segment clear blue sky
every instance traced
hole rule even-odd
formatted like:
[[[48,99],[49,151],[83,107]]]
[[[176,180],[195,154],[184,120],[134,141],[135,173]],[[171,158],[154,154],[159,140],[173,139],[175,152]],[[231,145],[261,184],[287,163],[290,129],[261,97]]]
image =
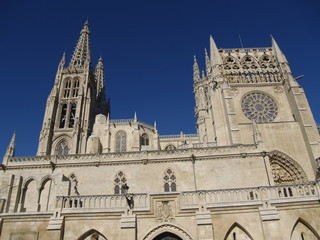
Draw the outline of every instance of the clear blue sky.
[[[293,1],[218,1],[163,0],[159,1],[108,1],[48,1],[0,0],[0,27],[1,31],[0,44],[0,76],[1,80],[0,97],[1,120],[0,131],[0,157],[4,154],[13,132],[17,131],[16,156],[35,155],[47,97],[53,85],[57,67],[64,50],[69,61],[84,22],[88,17],[91,33],[91,43],[92,63],[94,67],[101,53],[104,58],[107,93],[111,100],[112,118],[132,118],[136,110],[139,119],[152,124],[156,120],[160,134],[195,133],[194,100],[192,90],[192,74],[193,54],[197,55],[200,66],[204,70],[204,48],[209,48],[209,34],[213,36],[219,48],[240,48],[239,33],[245,47],[260,47],[271,46],[270,33],[274,36],[290,63],[294,76],[306,75],[299,81],[304,88],[313,111],[316,121],[320,124],[319,99],[320,81],[319,77],[320,37],[320,4],[319,0]]]

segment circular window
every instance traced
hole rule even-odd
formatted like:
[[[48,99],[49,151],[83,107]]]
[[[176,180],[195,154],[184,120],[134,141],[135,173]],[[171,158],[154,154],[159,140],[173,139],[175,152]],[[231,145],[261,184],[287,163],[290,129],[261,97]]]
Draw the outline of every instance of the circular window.
[[[246,95],[243,99],[241,104],[242,110],[247,118],[251,120],[251,121],[262,122],[269,122],[273,121],[276,117],[278,112],[278,108],[276,103],[272,98],[267,95],[263,93],[257,92],[253,92],[255,93],[250,93]]]

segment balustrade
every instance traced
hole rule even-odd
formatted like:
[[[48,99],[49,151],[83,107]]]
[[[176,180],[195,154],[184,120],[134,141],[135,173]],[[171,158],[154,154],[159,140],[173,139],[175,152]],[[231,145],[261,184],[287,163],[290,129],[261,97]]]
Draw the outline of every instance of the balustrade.
[[[86,195],[82,196],[58,196],[56,200],[56,208],[67,209],[120,209],[122,210],[128,208],[127,198],[123,195]],[[133,194],[134,208],[141,210],[149,208],[149,195],[145,194]]]
[[[181,204],[181,208],[188,208],[197,207],[204,204],[208,206],[216,204],[231,204],[239,202],[243,203],[244,202],[255,204],[255,201],[263,201],[267,200],[276,201],[287,200],[291,199],[295,200],[304,199],[307,197],[320,197],[319,188],[320,190],[320,181],[316,182],[312,182],[304,184],[291,185],[279,186],[273,186],[252,188],[234,189],[215,190],[207,191],[202,191],[182,192],[180,196]]]

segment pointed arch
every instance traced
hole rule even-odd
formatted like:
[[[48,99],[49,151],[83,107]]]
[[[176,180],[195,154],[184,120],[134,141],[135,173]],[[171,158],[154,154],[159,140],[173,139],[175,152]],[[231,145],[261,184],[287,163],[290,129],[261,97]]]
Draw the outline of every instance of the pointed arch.
[[[91,229],[81,235],[77,240],[107,240],[107,238],[101,233],[95,229]]]
[[[164,192],[175,192],[177,191],[176,182],[176,177],[174,173],[171,169],[172,168],[168,168],[164,173],[163,179],[164,183]]]
[[[43,212],[49,211],[53,211],[55,207],[56,189],[55,187],[56,185],[52,176],[46,176],[44,177],[43,177],[40,183],[39,190],[39,210]]]
[[[226,56],[223,60],[223,63],[226,64],[238,64],[240,63],[237,58],[234,57],[230,55]]]
[[[55,182],[55,180],[53,176],[51,175],[47,175],[43,177],[42,177],[39,184],[39,186],[40,190],[46,182],[50,180],[53,180],[51,181]]]
[[[20,211],[23,212],[34,212],[38,211],[38,198],[39,194],[38,187],[38,182],[36,178],[34,177],[30,177],[26,179],[23,184],[21,200],[21,207]]]
[[[276,185],[298,184],[309,182],[308,181],[306,174],[300,165],[294,160],[289,156],[284,153],[277,150],[275,150],[268,153],[269,159],[270,164],[273,178]]]
[[[258,63],[257,59],[254,57],[250,55],[245,55],[240,61],[241,65],[256,64]]]
[[[124,194],[124,190],[122,186],[126,185],[127,184],[127,180],[125,174],[124,175],[123,171],[119,171],[115,176],[114,181],[114,194]]]
[[[126,152],[127,144],[127,136],[125,131],[121,130],[119,131],[115,134],[115,152]]]
[[[148,232],[143,239],[144,240],[153,240],[158,236],[164,233],[170,233],[184,240],[192,240],[191,235],[189,234],[181,228],[175,225],[171,224],[161,224],[154,228],[148,231]]]
[[[252,236],[249,233],[243,226],[236,222],[229,228],[229,230],[227,232],[225,237],[224,240],[253,240]]]
[[[318,233],[315,230],[308,222],[301,218],[299,218],[295,223],[292,229],[290,240],[316,240],[320,239],[320,237]]]
[[[55,155],[64,156],[70,154],[71,144],[72,141],[71,140],[70,136],[64,134],[57,137],[53,140],[53,144],[52,153],[50,154]]]

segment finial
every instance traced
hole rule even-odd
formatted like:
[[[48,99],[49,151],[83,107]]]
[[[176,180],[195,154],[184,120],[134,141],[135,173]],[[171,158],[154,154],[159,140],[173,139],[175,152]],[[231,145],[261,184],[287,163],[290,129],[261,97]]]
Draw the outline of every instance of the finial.
[[[135,111],[134,114],[134,122],[137,122],[137,115]]]
[[[155,120],[154,122],[154,128],[156,129],[157,128],[157,124]]]
[[[109,125],[110,121],[110,116],[108,112],[107,117],[107,125]]]
[[[193,69],[193,78],[194,82],[196,82],[200,80],[200,73],[198,64],[196,58],[195,54],[194,56],[194,60]]]

